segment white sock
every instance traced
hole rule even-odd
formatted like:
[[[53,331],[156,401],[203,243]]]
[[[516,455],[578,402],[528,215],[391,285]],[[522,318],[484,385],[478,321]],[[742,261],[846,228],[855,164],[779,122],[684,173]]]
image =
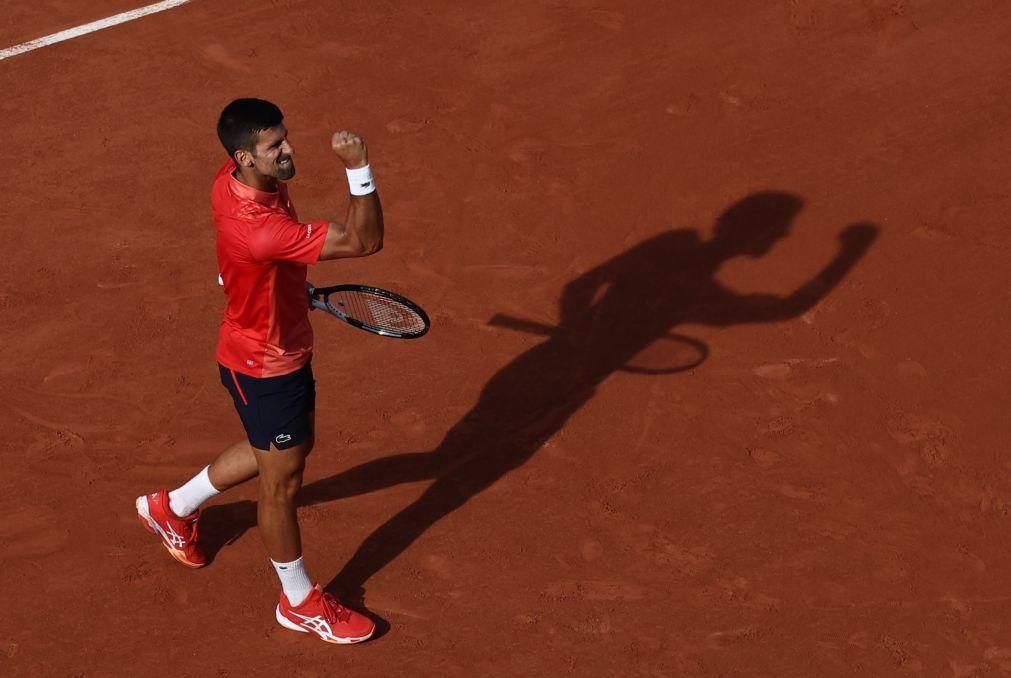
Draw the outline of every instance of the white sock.
[[[170,508],[178,517],[185,517],[197,510],[205,501],[220,493],[211,483],[209,476],[209,465],[181,487],[169,493]]]
[[[292,607],[296,607],[304,602],[313,588],[313,584],[306,572],[303,557],[300,557],[294,561],[286,563],[271,562],[281,582],[283,591]]]

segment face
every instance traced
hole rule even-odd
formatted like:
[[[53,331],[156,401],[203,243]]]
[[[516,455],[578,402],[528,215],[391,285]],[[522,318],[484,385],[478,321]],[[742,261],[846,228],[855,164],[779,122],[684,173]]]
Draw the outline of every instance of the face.
[[[253,153],[240,151],[236,154],[245,153],[245,157],[239,159],[247,166],[253,166],[261,175],[284,181],[292,179],[295,175],[295,167],[293,159],[293,149],[287,140],[288,132],[287,128],[282,124],[275,127],[261,130],[258,135],[258,140]]]

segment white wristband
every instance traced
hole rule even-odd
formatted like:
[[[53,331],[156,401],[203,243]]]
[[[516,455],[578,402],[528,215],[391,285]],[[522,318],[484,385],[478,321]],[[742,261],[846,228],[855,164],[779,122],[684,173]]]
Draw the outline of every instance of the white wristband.
[[[351,195],[356,196],[368,195],[376,190],[374,181],[370,165],[365,165],[364,167],[346,170]]]

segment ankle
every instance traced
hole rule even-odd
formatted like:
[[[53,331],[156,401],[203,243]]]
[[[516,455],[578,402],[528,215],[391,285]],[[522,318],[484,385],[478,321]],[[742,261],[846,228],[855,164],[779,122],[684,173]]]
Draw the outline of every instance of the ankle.
[[[313,589],[313,584],[306,571],[303,557],[299,557],[289,562],[278,562],[271,559],[272,564],[279,578],[285,596],[292,607],[298,607],[306,600]]]

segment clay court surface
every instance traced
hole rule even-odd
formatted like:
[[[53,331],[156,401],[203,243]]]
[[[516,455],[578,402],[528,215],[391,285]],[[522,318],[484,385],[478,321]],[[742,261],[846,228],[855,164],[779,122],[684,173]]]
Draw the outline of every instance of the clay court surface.
[[[175,9],[0,62],[5,198],[0,296],[2,494],[0,498],[0,674],[7,676],[995,676],[1011,674],[1011,520],[1009,288],[1011,13],[1005,3],[980,0],[455,3],[198,0]],[[213,360],[223,296],[216,279],[209,185],[224,156],[212,129],[219,111],[233,97],[274,99],[284,109],[300,172],[290,188],[303,219],[342,218],[347,184],[328,146],[330,132],[347,127],[366,136],[386,212],[386,249],[368,260],[321,264],[310,271],[314,283],[364,282],[404,292],[430,311],[434,329],[419,342],[384,340],[315,314],[319,442],[309,461],[300,514],[310,573],[380,620],[381,636],[359,647],[337,647],[282,629],[272,618],[279,588],[255,528],[255,482],[214,499],[204,513],[201,535],[214,563],[199,572],[180,567],[136,521],[134,496],[183,482],[243,433]],[[0,31],[0,49],[135,7],[135,0],[76,3],[41,0],[12,9]]]

